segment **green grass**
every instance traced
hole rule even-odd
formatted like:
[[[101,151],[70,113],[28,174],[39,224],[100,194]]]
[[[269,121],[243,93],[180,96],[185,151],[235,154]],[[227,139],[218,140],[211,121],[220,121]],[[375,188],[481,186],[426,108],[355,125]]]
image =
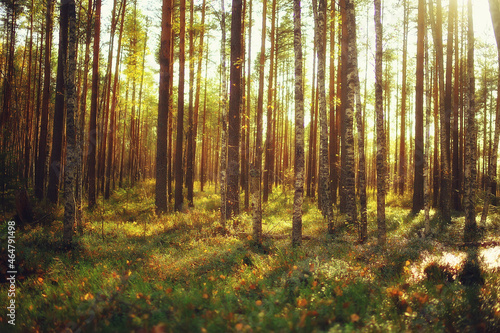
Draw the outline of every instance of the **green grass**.
[[[18,268],[16,298],[16,331],[59,332],[67,328],[72,330],[112,332],[344,332],[357,331],[380,332],[423,331],[500,331],[500,306],[499,247],[463,248],[457,245],[464,218],[456,214],[451,224],[440,229],[437,214],[431,212],[434,237],[428,239],[418,238],[418,232],[423,226],[423,214],[411,216],[407,198],[390,197],[387,212],[388,242],[385,250],[376,245],[376,207],[371,201],[368,208],[369,238],[367,244],[356,244],[355,228],[349,227],[334,235],[326,235],[327,227],[313,200],[306,199],[304,206],[304,234],[311,236],[301,248],[293,249],[289,239],[267,239],[259,246],[241,232],[251,232],[251,215],[244,211],[237,220],[228,223],[229,235],[221,236],[218,209],[219,197],[212,186],[203,193],[196,193],[194,209],[158,216],[154,212],[154,183],[146,182],[128,190],[120,190],[94,211],[85,213],[84,234],[76,237],[75,247],[69,252],[62,250],[62,211],[54,209],[49,222],[16,230],[16,261]],[[264,209],[264,234],[291,234],[292,194],[275,189]],[[462,272],[465,261],[479,263],[484,285],[468,284]],[[486,233],[489,240],[498,240],[500,234],[498,210],[493,206]],[[6,309],[8,283],[0,283],[1,329],[13,327],[7,324]],[[2,261],[5,256],[6,223],[0,227],[2,246]],[[337,221],[342,221],[342,215],[336,214]]]

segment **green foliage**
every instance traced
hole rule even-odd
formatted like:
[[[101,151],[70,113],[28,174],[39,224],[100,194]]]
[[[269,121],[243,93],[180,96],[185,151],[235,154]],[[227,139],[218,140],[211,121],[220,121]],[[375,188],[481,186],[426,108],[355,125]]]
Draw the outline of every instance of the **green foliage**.
[[[369,207],[369,241],[364,244],[357,244],[355,230],[348,228],[332,236],[326,236],[326,226],[315,202],[306,200],[304,207],[304,234],[310,236],[301,248],[293,249],[288,238],[265,238],[263,244],[257,244],[248,236],[251,229],[251,216],[245,213],[229,225],[229,235],[223,235],[219,224],[218,197],[212,186],[195,196],[195,207],[185,212],[156,216],[154,212],[153,182],[144,182],[131,189],[118,190],[110,200],[92,212],[87,212],[84,235],[78,238],[75,248],[68,252],[62,251],[62,212],[54,211],[52,220],[44,225],[31,225],[16,234],[18,275],[16,317],[19,331],[61,331],[67,328],[86,332],[157,331],[161,332],[194,331],[210,332],[233,331],[333,331],[450,331],[498,330],[500,323],[498,259],[494,254],[498,247],[484,248],[468,251],[450,242],[455,234],[455,225],[463,225],[463,218],[457,218],[434,239],[419,238],[417,232],[423,225],[423,215],[412,216],[399,202],[388,208],[388,247],[382,250],[375,244],[376,225],[372,202]],[[264,235],[290,235],[292,194],[275,190],[264,208]],[[483,284],[461,282],[460,276],[472,272],[467,263],[476,262]],[[499,237],[495,210],[487,225],[489,236]],[[7,283],[0,284],[0,302],[5,305]],[[6,229],[2,224],[0,232],[5,233]],[[7,325],[3,319],[0,329]]]

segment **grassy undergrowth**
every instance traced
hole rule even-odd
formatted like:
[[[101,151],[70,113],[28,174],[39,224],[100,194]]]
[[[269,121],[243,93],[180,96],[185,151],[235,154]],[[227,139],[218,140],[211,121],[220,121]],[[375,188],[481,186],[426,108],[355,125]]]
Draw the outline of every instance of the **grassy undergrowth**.
[[[61,250],[62,211],[54,211],[51,221],[16,231],[16,263],[18,267],[16,298],[16,330],[30,332],[93,331],[114,332],[341,332],[358,331],[381,332],[422,331],[434,332],[445,331],[500,331],[500,246],[494,243],[476,247],[459,246],[464,218],[457,214],[450,225],[440,228],[439,217],[432,212],[434,237],[425,239],[418,236],[423,224],[423,213],[413,217],[405,199],[388,197],[387,219],[388,245],[384,250],[376,246],[376,208],[370,204],[368,215],[370,239],[366,244],[356,244],[355,228],[349,227],[332,236],[326,234],[326,225],[312,201],[306,200],[304,210],[304,233],[312,237],[298,249],[291,248],[289,239],[267,239],[259,246],[241,232],[251,232],[251,216],[246,212],[229,224],[230,236],[221,236],[218,209],[219,198],[213,187],[195,196],[195,208],[160,216],[154,214],[154,183],[146,182],[133,189],[117,191],[111,200],[92,212],[86,212],[83,235],[76,237],[76,246],[69,252]],[[270,234],[291,234],[292,194],[275,190],[268,204],[264,205],[264,232]],[[493,241],[500,239],[500,213],[493,207],[483,239]],[[8,284],[3,278],[0,285],[0,332],[9,327],[6,309]],[[2,260],[5,256],[6,222],[1,226]]]

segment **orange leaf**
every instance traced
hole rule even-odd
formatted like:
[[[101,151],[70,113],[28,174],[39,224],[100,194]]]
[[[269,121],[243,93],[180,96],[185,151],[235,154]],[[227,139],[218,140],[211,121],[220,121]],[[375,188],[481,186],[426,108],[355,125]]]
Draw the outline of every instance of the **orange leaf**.
[[[356,322],[360,320],[359,314],[358,316],[355,312],[353,315],[352,313],[350,317],[351,321],[352,322]]]
[[[237,331],[241,331],[243,328],[243,324],[241,323],[239,323],[235,325],[235,327]]]
[[[209,298],[209,295],[206,293],[205,292],[202,296],[202,298],[207,299]]]
[[[257,306],[261,306],[262,305],[262,301],[260,300],[258,300],[255,302]]]
[[[164,323],[160,323],[157,325],[153,326],[152,331],[152,333],[164,333],[165,331],[166,324]]]
[[[307,302],[308,303],[306,299],[297,299],[297,304],[299,307],[303,307],[307,306]]]
[[[38,277],[38,281],[39,283],[43,283],[44,279],[42,277]]]

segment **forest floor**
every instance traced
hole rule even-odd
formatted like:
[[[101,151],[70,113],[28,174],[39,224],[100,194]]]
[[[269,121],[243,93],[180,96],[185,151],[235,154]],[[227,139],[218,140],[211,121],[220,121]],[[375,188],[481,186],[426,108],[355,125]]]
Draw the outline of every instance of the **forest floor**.
[[[461,244],[464,217],[456,214],[449,225],[441,227],[439,217],[431,211],[433,236],[429,238],[418,237],[423,225],[423,214],[410,215],[410,200],[393,197],[387,199],[387,247],[383,250],[376,245],[376,208],[372,199],[369,205],[369,241],[358,245],[355,228],[347,227],[334,235],[327,235],[326,225],[313,201],[305,200],[303,220],[304,234],[309,236],[298,249],[291,248],[292,193],[275,190],[264,209],[264,233],[288,237],[267,237],[261,245],[256,245],[248,234],[251,230],[251,217],[246,212],[228,226],[231,236],[221,236],[218,211],[219,197],[211,187],[195,196],[195,208],[158,217],[154,213],[154,182],[146,182],[128,190],[118,190],[109,201],[92,212],[85,212],[84,231],[71,251],[62,250],[62,207],[49,212],[37,206],[40,223],[16,229],[16,327],[9,326],[6,307],[9,284],[5,280],[7,221],[1,224],[0,332],[13,327],[18,331],[37,332],[289,332],[347,332],[352,331],[405,332],[500,332],[500,207],[492,207],[480,244]]]

